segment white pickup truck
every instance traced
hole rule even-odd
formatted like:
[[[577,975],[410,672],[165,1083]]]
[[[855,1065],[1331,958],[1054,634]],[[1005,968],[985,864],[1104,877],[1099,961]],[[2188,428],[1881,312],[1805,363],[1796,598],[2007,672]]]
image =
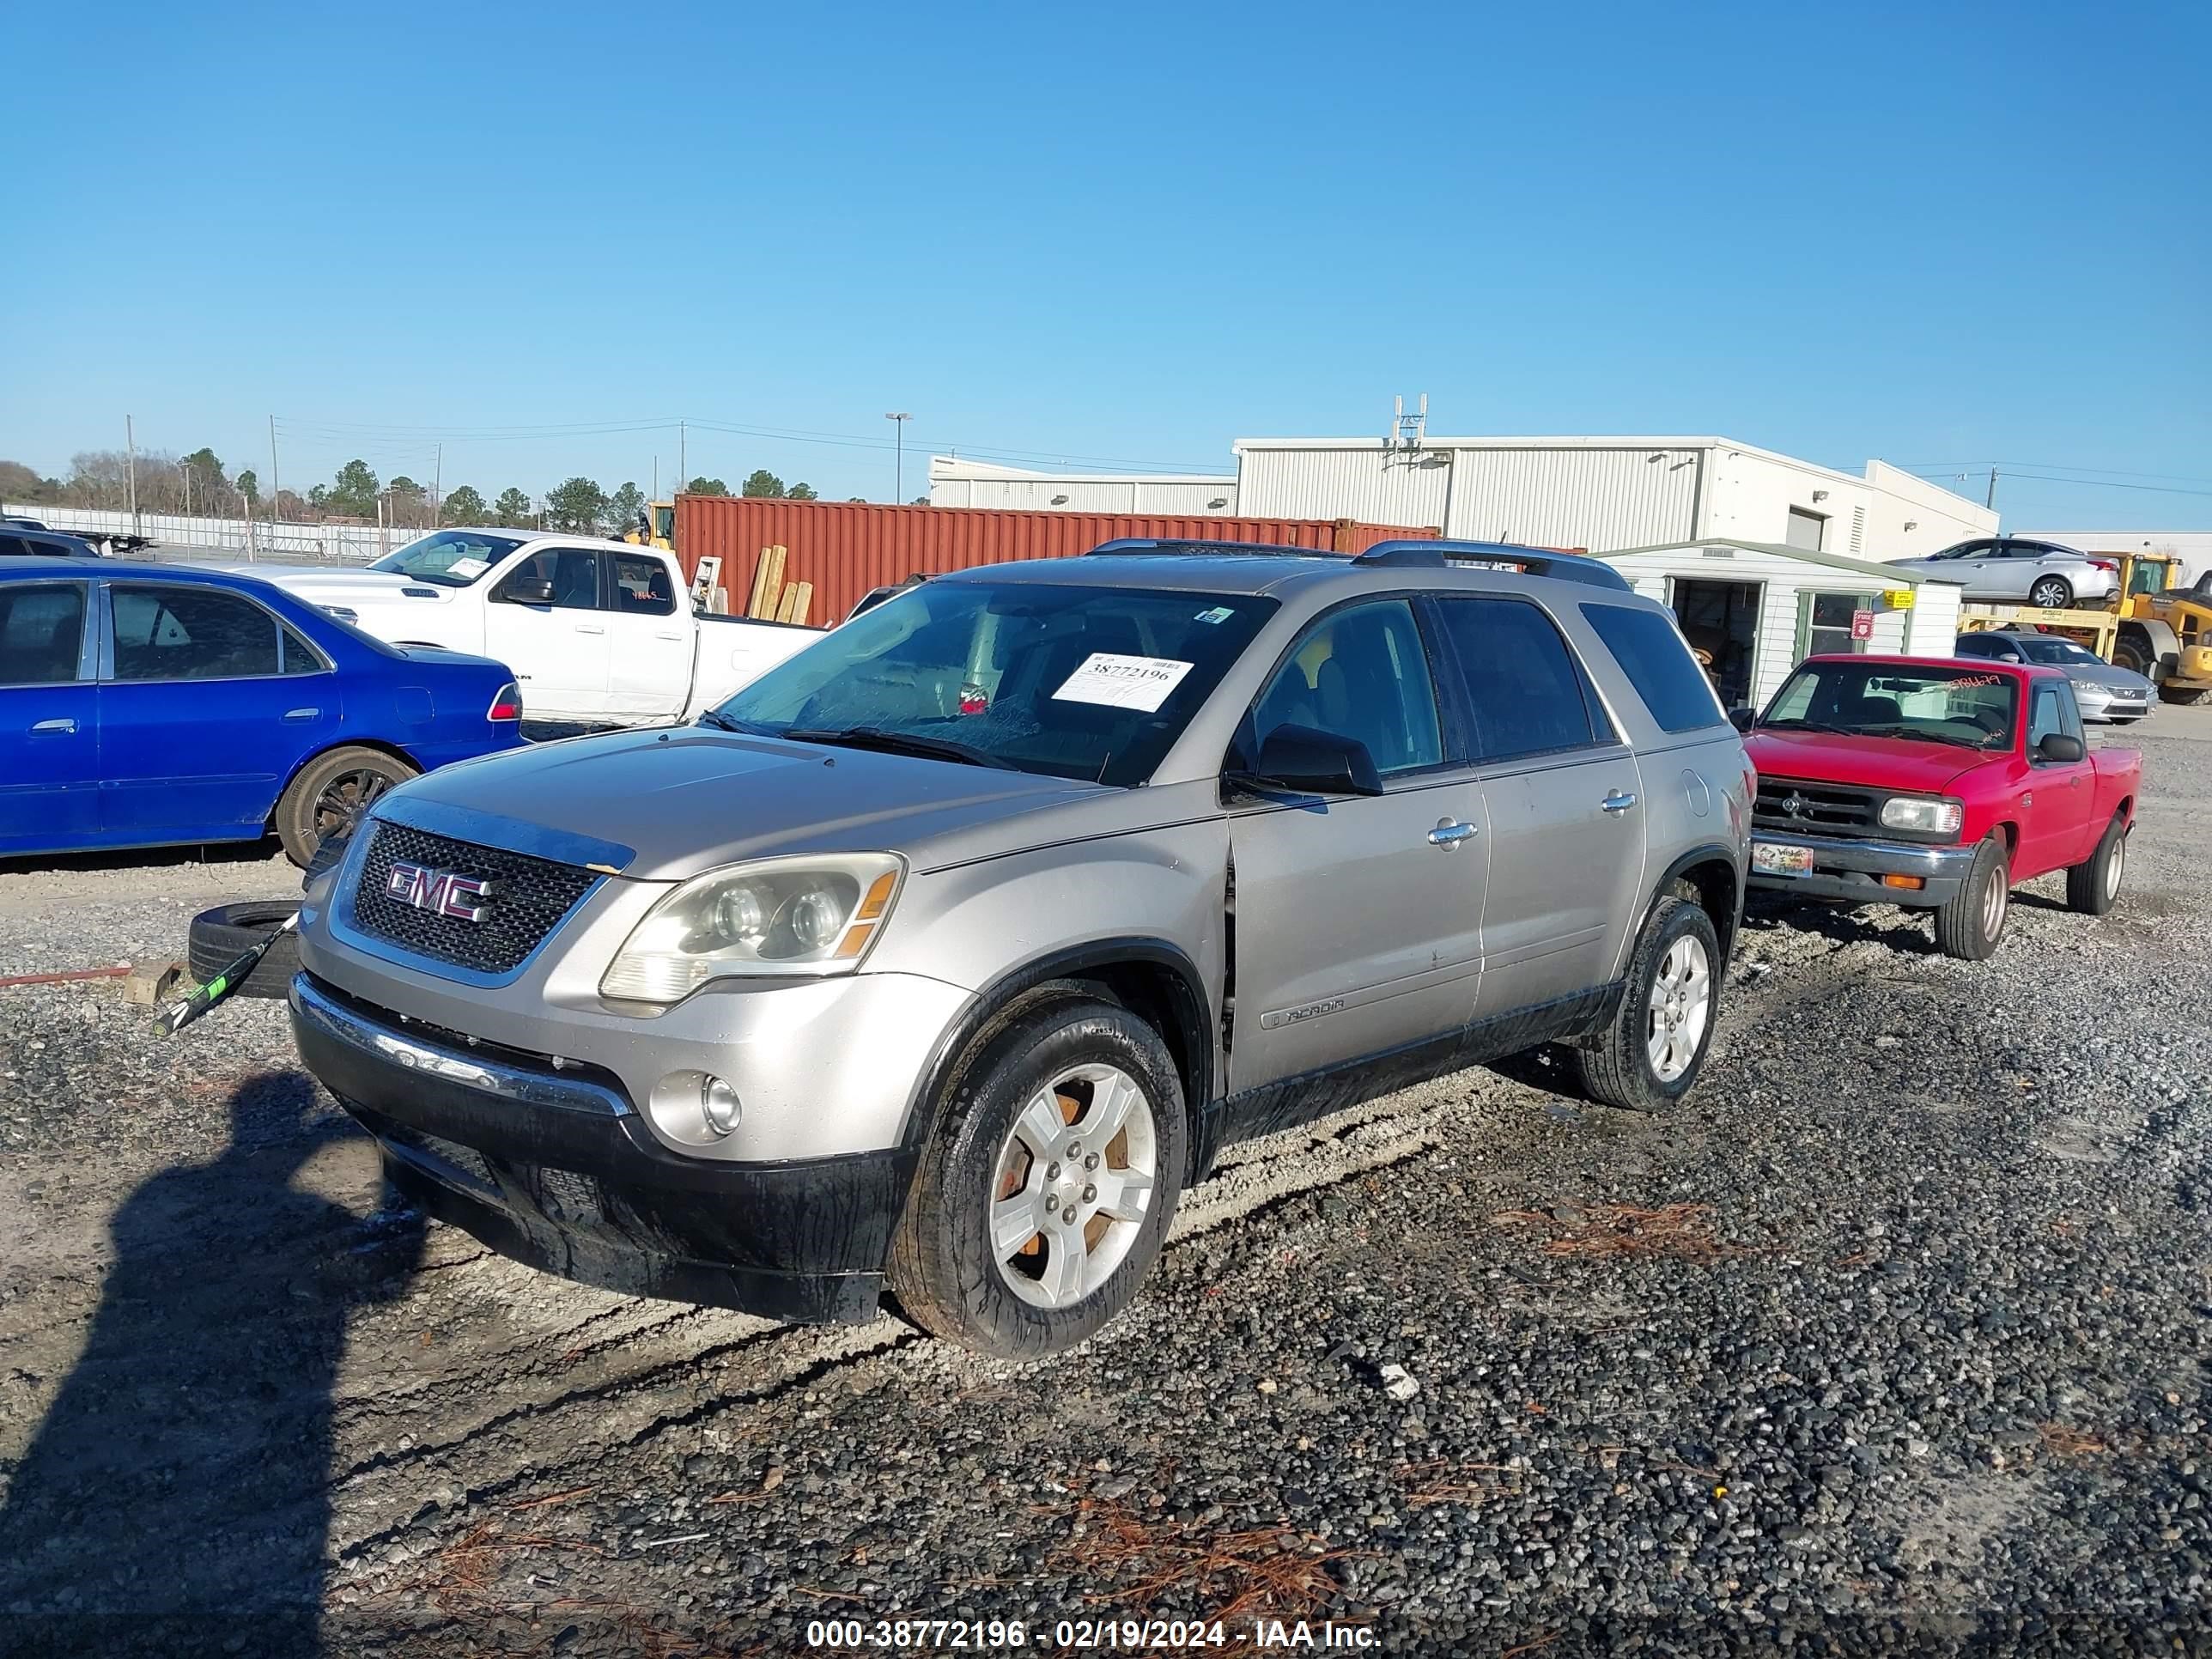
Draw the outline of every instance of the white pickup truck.
[[[695,718],[823,635],[816,629],[693,611],[675,557],[665,550],[586,537],[508,530],[454,528],[437,531],[363,568],[235,566],[239,573],[261,577],[389,643],[428,645],[495,659],[513,670],[527,718],[556,721],[634,725]]]

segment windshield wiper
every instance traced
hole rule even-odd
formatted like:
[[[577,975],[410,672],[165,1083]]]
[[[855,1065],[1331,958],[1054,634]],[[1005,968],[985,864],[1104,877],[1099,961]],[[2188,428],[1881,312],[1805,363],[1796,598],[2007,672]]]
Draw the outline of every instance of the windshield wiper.
[[[1853,729],[1828,722],[1797,718],[1784,718],[1760,721],[1754,729],[1787,729],[1812,731],[1843,735],[1858,735]]]
[[[792,728],[776,734],[791,740],[848,746],[946,760],[999,769],[1018,770],[1011,763],[975,747],[955,741],[864,726],[834,729]]]
[[[1876,729],[1869,729],[1864,734],[1899,738],[1909,740],[1930,741],[1981,750],[1986,747],[1985,742],[1967,739],[1957,734],[1920,730],[1901,726],[1892,726]]]
[[[699,715],[696,723],[744,735],[762,736],[781,735],[769,728],[738,720],[720,713],[719,709],[709,709]]]

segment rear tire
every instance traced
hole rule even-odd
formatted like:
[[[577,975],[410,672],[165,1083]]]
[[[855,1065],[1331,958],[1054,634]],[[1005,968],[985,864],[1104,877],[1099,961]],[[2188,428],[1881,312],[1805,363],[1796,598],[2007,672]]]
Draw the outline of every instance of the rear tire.
[[[2070,584],[2064,578],[2053,574],[2039,576],[2032,584],[2029,592],[2029,604],[2035,607],[2055,610],[2069,608],[2073,602],[2074,592]]]
[[[902,1312],[931,1334],[996,1358],[1031,1360],[1062,1352],[1096,1333],[1132,1300],[1161,1251],[1184,1177],[1190,1138],[1183,1092],[1172,1058],[1157,1032],[1126,1009],[1081,993],[1049,996],[994,1023],[933,1108],[938,1115],[893,1241],[887,1277]]]
[[[1621,1002],[1607,1027],[1566,1050],[1574,1079],[1591,1101],[1624,1109],[1654,1115],[1669,1110],[1693,1085],[1705,1061],[1717,1024],[1723,962],[1713,924],[1700,905],[1673,895],[1660,899],[1647,919],[1631,957]]]
[[[368,806],[394,787],[420,774],[411,763],[380,750],[350,745],[332,750],[313,759],[297,774],[278,802],[274,816],[276,829],[287,854],[296,866],[308,867],[322,839],[331,834],[348,835]]]
[[[1935,911],[1935,940],[1945,955],[1961,960],[1984,960],[1994,954],[2003,935],[2009,915],[2009,878],[2008,856],[2002,837],[1994,833],[1980,843],[1959,894]]]
[[[195,984],[206,984],[236,959],[264,940],[301,907],[298,900],[241,902],[216,907],[193,918],[188,934],[188,968]],[[251,997],[282,998],[301,968],[297,933],[278,937],[233,994]]]
[[[2075,912],[2092,915],[2103,915],[2112,910],[2121,893],[2124,872],[2128,826],[2116,815],[2088,860],[2068,868],[2066,872],[2068,907]]]

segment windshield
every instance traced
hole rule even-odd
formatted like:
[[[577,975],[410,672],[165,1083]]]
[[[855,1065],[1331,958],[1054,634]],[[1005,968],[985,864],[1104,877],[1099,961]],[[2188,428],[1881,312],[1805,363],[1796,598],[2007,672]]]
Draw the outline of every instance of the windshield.
[[[456,587],[466,586],[482,576],[493,564],[523,544],[520,539],[470,531],[438,531],[411,543],[371,563],[370,569],[399,574],[412,579]]]
[[[1759,728],[1794,729],[1930,741],[1990,750],[2011,749],[2016,721],[2017,687],[2012,677],[1970,666],[1944,667],[1849,661],[1816,661],[1801,665],[1758,721]]]
[[[2029,637],[2014,635],[2009,637],[2026,659],[2037,664],[2064,666],[2072,665],[2104,666],[2104,659],[2070,641],[2051,637]]]
[[[706,722],[767,734],[937,753],[945,757],[1123,786],[1143,783],[1275,607],[1272,599],[1020,581],[936,580],[909,588],[855,618],[733,695]]]

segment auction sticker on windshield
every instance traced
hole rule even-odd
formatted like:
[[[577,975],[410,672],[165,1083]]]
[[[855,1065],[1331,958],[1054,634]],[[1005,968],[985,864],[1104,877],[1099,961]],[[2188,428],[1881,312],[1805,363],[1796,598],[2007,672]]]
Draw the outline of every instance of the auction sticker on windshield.
[[[1796,874],[1810,872],[1814,864],[1813,850],[1805,847],[1777,843],[1754,842],[1752,850],[1752,864],[1754,871],[1766,874]]]
[[[473,577],[480,574],[489,568],[488,562],[476,557],[463,557],[454,560],[448,568],[449,574],[466,577]]]
[[[1190,662],[1104,653],[1092,653],[1052,695],[1054,700],[1072,701],[1155,713],[1193,665]]]

